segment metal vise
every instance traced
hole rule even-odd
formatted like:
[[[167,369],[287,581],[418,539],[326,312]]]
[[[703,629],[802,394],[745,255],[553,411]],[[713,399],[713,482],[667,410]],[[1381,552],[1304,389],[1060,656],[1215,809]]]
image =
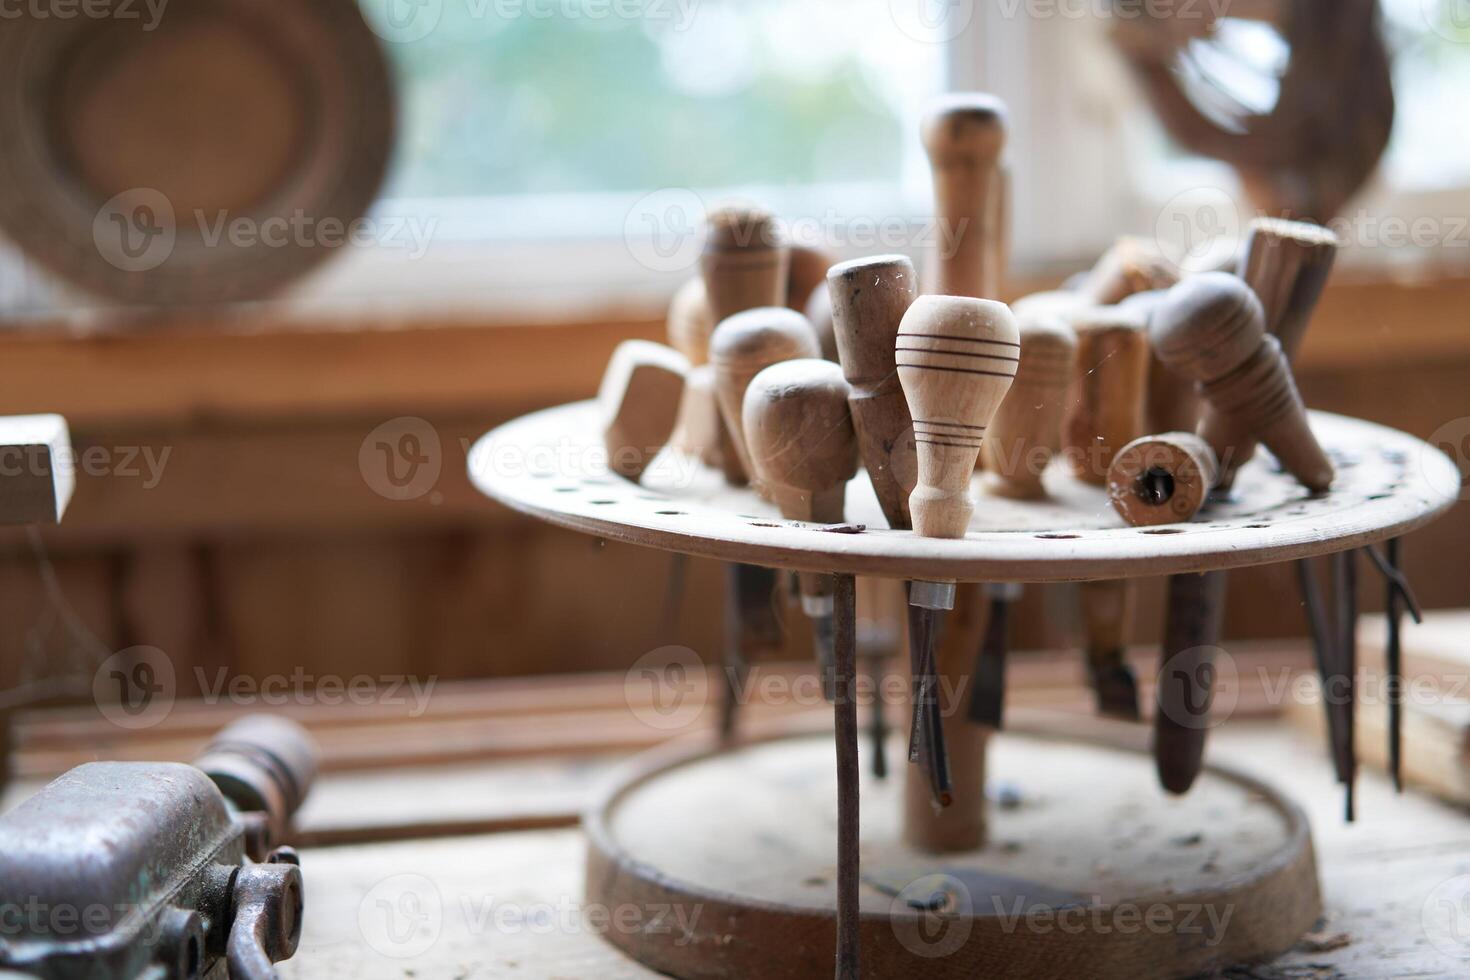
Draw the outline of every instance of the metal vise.
[[[0,980],[29,977],[63,980],[267,980],[277,977],[273,964],[294,955],[300,936],[303,908],[302,876],[294,850],[277,845],[315,778],[315,748],[308,734],[295,723],[272,716],[251,716],[224,728],[194,764],[101,762],[77,766],[0,819]]]

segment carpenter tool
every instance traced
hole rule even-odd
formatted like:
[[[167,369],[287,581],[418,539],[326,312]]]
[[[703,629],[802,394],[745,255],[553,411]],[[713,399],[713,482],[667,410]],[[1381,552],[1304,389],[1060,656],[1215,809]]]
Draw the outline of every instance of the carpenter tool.
[[[1005,669],[1009,645],[1010,611],[1013,603],[1020,598],[1022,587],[1014,583],[990,583],[984,588],[989,599],[989,612],[984,637],[976,661],[974,680],[968,715],[975,724],[998,730],[1002,728],[1005,686]]]
[[[1014,318],[1006,305],[989,300],[949,296],[920,296],[902,317],[895,354],[899,376],[914,424],[919,479],[909,501],[914,531],[927,538],[959,538],[965,535],[974,507],[969,496],[969,484],[987,427],[1013,381],[1020,355],[1020,334]],[[917,620],[916,643],[921,681],[921,704],[937,701],[934,677],[934,620],[937,613],[954,607],[955,582],[915,581],[910,588],[910,603],[925,613]],[[942,728],[935,730],[929,744],[936,749],[943,736]],[[938,711],[930,711],[932,722],[938,722]]]
[[[1258,439],[1272,451],[1284,468],[1315,494],[1327,491],[1335,475],[1331,463],[1310,429],[1305,409],[1278,339],[1265,333],[1263,309],[1253,290],[1240,279],[1225,273],[1202,273],[1175,286],[1154,312],[1148,330],[1160,357],[1173,369],[1197,382],[1210,407],[1238,421],[1238,431]],[[1235,458],[1239,450],[1236,444],[1221,441],[1210,444],[1222,467]]]
[[[1170,577],[1166,624],[1156,691],[1153,739],[1153,751],[1160,783],[1169,793],[1180,794],[1187,792],[1201,771],[1207,734],[1211,725],[1210,710],[1218,674],[1215,659],[1222,625],[1227,577],[1221,570],[1198,574],[1178,574]]]
[[[1176,432],[1140,438],[1128,444],[1114,458],[1108,474],[1108,492],[1114,508],[1131,526],[1139,527],[1188,522],[1202,509],[1215,482],[1218,465],[1213,452],[1205,441],[1192,433]]]
[[[668,442],[673,432],[683,397],[689,362],[683,355],[670,347],[644,340],[628,340],[619,345],[612,356],[601,383],[598,399],[609,469],[636,484],[647,467]]]
[[[931,164],[938,230],[936,251],[927,270],[926,293],[993,299],[998,295],[1005,257],[1006,179],[1000,161],[1007,137],[1007,112],[1003,101],[992,95],[980,93],[959,93],[940,98],[923,120],[921,137]]]
[[[762,370],[750,381],[744,396],[742,430],[754,477],[788,520],[830,525],[843,523],[846,485],[857,473],[857,445],[848,404],[848,386],[839,367],[829,361],[809,358],[779,362]],[[803,610],[811,620],[824,691],[830,701],[833,694],[833,575],[803,572],[798,575]]]
[[[98,762],[78,766],[0,819],[0,909],[72,909],[78,918],[41,917],[12,932],[0,946],[0,973],[60,980],[103,976],[120,980],[190,980],[227,975],[235,980],[275,980],[274,963],[294,955],[300,936],[303,907],[302,875],[294,851],[278,843],[315,777],[315,751],[308,735],[295,724],[273,716],[247,717],[223,730],[194,764]]]
[[[707,236],[700,262],[713,344],[713,332],[723,320],[750,309],[784,306],[787,299],[790,250],[774,215],[759,207],[733,206],[718,209],[707,216]],[[780,647],[782,626],[773,601],[779,577],[774,570],[746,565],[731,565],[728,569],[724,654],[726,679],[720,712],[720,731],[726,738],[732,734],[739,702],[738,695],[752,657]],[[748,479],[730,432],[727,413],[720,407],[718,370],[712,369],[715,395],[715,447],[707,453],[718,460],[730,485],[743,486]],[[743,386],[730,403],[737,418],[741,409]],[[757,372],[751,369],[746,380]]]
[[[1312,223],[1260,217],[1251,223],[1244,247],[1241,276],[1261,301],[1266,332],[1277,338],[1288,365],[1293,362],[1332,269],[1341,241],[1332,231]],[[1222,465],[1218,486],[1228,491],[1238,470],[1255,454],[1256,444],[1248,432],[1241,431],[1240,424],[1207,405],[1200,423],[1200,434],[1213,445],[1234,446],[1232,457]]]
[[[1036,315],[1017,317],[1020,334],[1020,360],[1014,382],[995,415],[980,451],[986,475],[981,485],[986,491],[1005,497],[1021,499],[1043,499],[1047,494],[1041,477],[1051,459],[1061,446],[1061,425],[1066,406],[1066,396],[1075,365],[1077,344],[1074,331],[1056,316]]]
[[[803,315],[782,307],[760,307],[738,313],[720,322],[711,338],[710,354],[715,373],[716,394],[722,418],[742,472],[750,475],[751,464],[743,432],[743,406],[746,389],[754,376],[767,367],[786,360],[821,357],[819,346],[810,324]]]
[[[1087,483],[1102,486],[1116,452],[1144,433],[1144,400],[1148,381],[1149,347],[1143,320],[1135,313],[1118,306],[1097,306],[1076,312],[1071,320],[1077,336],[1077,350],[1062,437],[1062,451],[1074,476]],[[1135,599],[1136,584],[1124,579],[1082,583],[1080,593],[1088,675],[1095,692],[1099,714],[1130,720],[1140,717],[1136,678],[1125,657]]]
[[[1400,539],[1395,538],[1388,541],[1386,557],[1374,545],[1365,549],[1373,563],[1385,579],[1387,632],[1385,652],[1386,668],[1386,692],[1389,718],[1388,745],[1389,770],[1397,792],[1402,793],[1403,785],[1401,766],[1402,706],[1402,665],[1401,626],[1403,613],[1406,608],[1416,624],[1422,622],[1422,612],[1411,588],[1400,568]]]

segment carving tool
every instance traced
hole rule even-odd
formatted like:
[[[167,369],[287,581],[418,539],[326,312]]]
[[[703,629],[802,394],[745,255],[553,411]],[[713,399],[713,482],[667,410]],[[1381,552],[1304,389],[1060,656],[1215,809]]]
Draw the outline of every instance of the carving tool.
[[[751,462],[743,431],[743,405],[747,387],[755,376],[769,366],[787,360],[820,357],[820,350],[811,326],[803,315],[782,307],[764,307],[744,311],[720,322],[711,338],[710,355],[715,374],[716,394],[722,418],[741,471],[746,474],[751,474]]]
[[[1307,331],[1313,313],[1330,276],[1341,241],[1332,231],[1312,223],[1266,218],[1253,220],[1243,250],[1242,277],[1261,301],[1266,332],[1278,339],[1288,365],[1293,362]],[[1228,491],[1238,470],[1255,454],[1256,443],[1249,433],[1242,431],[1239,423],[1206,406],[1200,425],[1200,433],[1210,444],[1235,446],[1233,457],[1222,466],[1218,486]]]
[[[1020,334],[1013,316],[1005,304],[967,297],[921,296],[911,305],[901,321],[896,356],[899,377],[914,423],[919,479],[909,501],[914,530],[923,537],[962,538],[975,508],[969,497],[969,485],[986,429],[1011,385],[1020,357]],[[934,661],[934,614],[954,607],[955,582],[918,582],[910,587],[910,604],[924,611],[918,631],[922,705],[931,703],[937,693],[931,679]],[[942,739],[942,729],[931,743]]]
[[[940,98],[922,122],[921,137],[931,164],[940,243],[928,272],[926,293],[991,299],[997,296],[1005,250],[1004,232],[1006,180],[1000,162],[1007,135],[1007,113],[1003,100],[984,93],[959,93]]]
[[[1153,751],[1160,783],[1169,793],[1180,794],[1187,792],[1201,772],[1217,673],[1214,659],[1220,637],[1227,577],[1221,570],[1198,574],[1182,574],[1170,576],[1166,623],[1156,694],[1153,740]]]
[[[614,351],[602,381],[598,396],[609,468],[630,481],[638,482],[647,467],[668,442],[673,432],[683,395],[690,362],[677,350],[648,341],[630,340],[624,342]]]
[[[1197,382],[1208,403],[1219,413],[1237,420],[1237,431],[1258,439],[1272,451],[1284,468],[1315,494],[1327,491],[1333,481],[1333,467],[1308,425],[1305,408],[1278,340],[1264,332],[1264,309],[1252,289],[1237,277],[1223,273],[1205,273],[1189,278],[1173,289],[1155,311],[1148,329],[1160,357],[1173,369]],[[1210,443],[1222,467],[1237,456],[1238,445],[1223,441]]]
[[[848,406],[848,386],[838,365],[819,359],[787,360],[764,369],[750,381],[744,397],[742,431],[756,478],[787,520],[824,524],[843,523],[846,485],[857,469],[857,443]],[[833,575],[803,572],[798,575],[803,609],[812,622],[824,692],[830,701],[833,690]]]
[[[1141,438],[1130,443],[1115,456],[1108,475],[1108,492],[1114,508],[1131,526],[1139,527],[1188,522],[1203,508],[1216,479],[1217,461],[1207,443],[1192,433],[1177,432]]]
[[[1088,308],[1073,315],[1077,340],[1077,352],[1062,439],[1063,451],[1073,475],[1086,483],[1103,486],[1114,455],[1130,442],[1144,434],[1144,400],[1149,362],[1149,344],[1142,320],[1134,313],[1116,306]],[[1089,678],[1096,696],[1099,714],[1134,721],[1140,717],[1136,678],[1125,657],[1137,587],[1128,580],[1083,582],[1079,589]]]
[[[990,600],[985,634],[976,661],[972,694],[969,706],[969,719],[976,724],[998,730],[1002,729],[1005,685],[1005,669],[1009,645],[1010,613],[1011,605],[1021,597],[1022,586],[1012,583],[991,583],[984,588]]]
[[[1415,623],[1422,623],[1422,611],[1406,578],[1400,568],[1400,553],[1401,539],[1395,538],[1388,541],[1386,558],[1374,545],[1365,549],[1373,563],[1385,579],[1386,595],[1385,601],[1387,632],[1385,655],[1386,665],[1386,692],[1389,708],[1388,756],[1390,773],[1398,793],[1403,791],[1401,764],[1402,706],[1402,668],[1401,625],[1403,612],[1406,608]]]
[[[1017,499],[1041,499],[1047,496],[1041,477],[1048,463],[1061,446],[1061,427],[1066,405],[1066,396],[1076,360],[1077,342],[1073,330],[1057,317],[1041,315],[1018,317],[1020,336],[1020,363],[1011,389],[997,411],[980,451],[986,474],[982,486],[990,493]]]
[[[708,232],[700,263],[711,323],[715,324],[749,309],[785,305],[790,254],[774,215],[760,208],[733,206],[716,210],[707,217]],[[742,685],[749,660],[758,653],[780,648],[782,627],[773,602],[779,576],[774,570],[746,565],[731,565],[728,570],[724,658],[727,678],[720,710],[720,729],[725,738],[732,734],[738,705],[738,688]],[[723,411],[716,411],[717,455],[730,485],[743,486],[748,479],[733,444]],[[741,402],[737,398],[733,403],[738,416]]]
[[[1357,600],[1356,550],[1335,553],[1331,558],[1331,577],[1335,600],[1334,661],[1332,675],[1336,685],[1328,688],[1329,708],[1336,716],[1334,755],[1340,780],[1344,786],[1345,820],[1350,823],[1355,820],[1355,785],[1357,770],[1355,735],[1357,644],[1356,640]]]
[[[827,282],[836,353],[849,389],[849,406],[860,455],[886,521],[893,530],[911,529],[908,499],[916,483],[917,473],[913,426],[898,376],[894,352],[901,319],[917,295],[917,275],[909,258],[897,255],[885,255],[836,264],[828,270]],[[908,614],[910,638],[922,627],[914,620],[923,614],[910,605]],[[874,708],[875,743],[884,724],[881,701]],[[880,748],[875,755],[875,766],[887,767]]]

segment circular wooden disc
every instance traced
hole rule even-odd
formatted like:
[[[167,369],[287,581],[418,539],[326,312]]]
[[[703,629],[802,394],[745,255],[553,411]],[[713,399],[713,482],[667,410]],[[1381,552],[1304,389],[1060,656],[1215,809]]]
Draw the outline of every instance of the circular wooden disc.
[[[268,5],[251,0],[174,0],[162,6],[143,3],[103,5],[109,16],[25,16],[6,21],[0,33],[0,103],[0,228],[33,259],[84,290],[121,301],[163,305],[259,299],[298,278],[341,247],[349,224],[363,215],[379,191],[394,137],[394,95],[386,58],[354,0],[306,0]]]
[[[1145,753],[1080,741],[1007,732],[993,739],[989,767],[992,789],[1003,783],[1018,802],[991,808],[989,844],[981,852],[935,857],[911,851],[899,842],[902,779],[863,779],[862,800],[861,958],[864,976],[1133,978],[1194,976],[1219,966],[1270,957],[1287,951],[1322,914],[1306,817],[1294,805],[1250,778],[1208,766],[1188,797],[1170,797],[1157,787],[1151,760]],[[661,929],[607,930],[609,940],[650,968],[681,978],[831,977],[835,934],[835,776],[830,737],[810,736],[650,759],[625,776],[589,817],[588,907],[642,910],[645,924],[661,909]]]
[[[1111,506],[1106,490],[1076,481],[1057,460],[1044,476],[1050,500],[1020,501],[985,494],[978,478],[972,492],[978,503],[965,538],[944,541],[888,529],[863,471],[848,486],[846,519],[867,528],[860,533],[841,533],[785,520],[750,488],[729,488],[719,472],[667,450],[646,470],[641,487],[608,473],[595,403],[583,402],[534,413],[502,426],[482,438],[470,453],[470,476],[481,491],[511,507],[564,527],[632,543],[729,561],[777,567],[895,578],[969,581],[1034,582],[1109,579],[1230,568],[1332,553],[1394,537],[1433,520],[1456,500],[1461,479],[1449,457],[1415,438],[1383,426],[1326,413],[1312,413],[1313,429],[1339,469],[1331,493],[1314,498],[1289,475],[1275,471],[1263,452],[1240,471],[1231,502],[1209,504],[1189,523],[1143,528],[1129,528]]]

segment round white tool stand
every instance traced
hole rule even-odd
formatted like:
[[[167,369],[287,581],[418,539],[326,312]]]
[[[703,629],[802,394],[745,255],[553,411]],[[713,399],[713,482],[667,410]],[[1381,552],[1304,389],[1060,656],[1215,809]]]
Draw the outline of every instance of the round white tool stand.
[[[1251,779],[1208,766],[1187,796],[1170,798],[1159,786],[1148,754],[1105,743],[1131,727],[1101,724],[1086,742],[1056,734],[1077,722],[1060,718],[1039,734],[1021,734],[1015,726],[990,740],[987,771],[1003,796],[990,808],[987,846],[969,853],[928,856],[901,843],[902,780],[863,778],[861,949],[865,975],[969,978],[998,975],[1010,977],[1189,977],[1216,966],[1262,959],[1287,950],[1322,914],[1306,818],[1293,804]],[[609,940],[651,968],[683,978],[830,977],[835,933],[835,783],[830,736],[809,736],[762,742],[722,751],[709,747],[651,754],[628,771],[588,818],[587,901],[611,909],[667,910],[664,930],[608,930]]]
[[[854,902],[864,975],[1056,977],[1186,977],[1222,964],[1267,958],[1287,950],[1321,914],[1309,832],[1298,810],[1263,784],[1207,766],[1187,795],[1175,799],[1159,788],[1142,727],[1020,718],[990,742],[989,785],[1014,785],[1016,799],[989,807],[987,844],[976,851],[930,855],[906,849],[899,831],[902,780],[857,782],[863,809],[857,840],[862,874]],[[1079,483],[1056,460],[1044,477],[1050,500],[1031,502],[988,496],[976,484],[974,517],[965,538],[941,541],[887,528],[865,473],[848,485],[845,525],[838,529],[785,521],[750,489],[728,487],[721,474],[678,454],[662,453],[638,485],[609,474],[595,404],[584,402],[538,412],[502,426],[481,439],[470,455],[471,478],[484,493],[521,512],[600,537],[725,561],[851,576],[966,582],[1092,581],[1220,570],[1336,553],[1394,538],[1433,520],[1456,500],[1461,478],[1448,457],[1405,433],[1350,418],[1313,412],[1311,426],[1339,472],[1331,493],[1314,498],[1262,453],[1239,472],[1234,500],[1210,503],[1189,523],[1140,528],[1125,526],[1101,488]],[[830,738],[808,737],[653,755],[623,779],[589,818],[588,903],[605,908],[642,907],[643,931],[609,930],[610,939],[641,962],[677,977],[830,977],[837,926],[837,785]],[[838,767],[856,781],[856,738],[851,706],[838,708]],[[853,862],[842,873],[852,895]]]

